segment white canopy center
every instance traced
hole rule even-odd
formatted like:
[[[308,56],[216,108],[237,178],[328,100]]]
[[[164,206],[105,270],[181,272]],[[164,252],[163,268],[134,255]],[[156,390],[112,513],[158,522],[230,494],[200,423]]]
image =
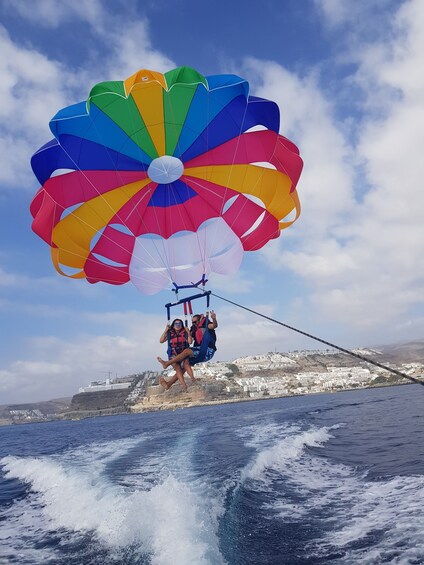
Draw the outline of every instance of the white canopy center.
[[[159,184],[169,184],[179,179],[182,175],[184,171],[184,167],[182,161],[174,156],[165,155],[153,160],[149,165],[147,173],[151,180]]]

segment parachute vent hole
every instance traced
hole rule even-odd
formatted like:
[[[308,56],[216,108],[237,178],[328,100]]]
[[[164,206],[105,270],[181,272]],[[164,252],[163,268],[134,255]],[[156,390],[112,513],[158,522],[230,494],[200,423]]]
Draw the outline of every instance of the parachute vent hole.
[[[266,168],[268,169],[277,170],[275,166],[272,163],[268,162],[253,162],[249,164],[257,167]]]
[[[245,133],[257,132],[258,131],[264,131],[268,130],[268,128],[262,125],[258,124],[258,125],[253,126],[245,131]]]
[[[290,222],[294,220],[296,216],[296,211],[295,209],[291,211],[285,217],[280,220],[282,222]]]
[[[244,238],[251,234],[251,233],[257,229],[263,220],[265,215],[265,210],[257,219],[254,223],[241,237],[242,238]]]
[[[81,206],[85,203],[82,202],[80,202],[76,204],[68,207],[69,208],[64,209],[61,215],[61,221],[66,217],[70,215],[75,211]]]
[[[116,262],[104,256],[93,252],[93,256],[101,262],[106,265],[117,267],[125,267],[125,265],[121,263]]]
[[[60,169],[56,169],[51,173],[50,178],[52,178],[75,172],[75,169],[74,169],[58,168]]]
[[[261,208],[265,210],[266,209],[266,205],[264,203],[260,198],[250,194],[243,193],[243,197],[244,195],[246,198],[254,203]]]
[[[228,199],[225,203],[222,210],[222,214],[223,214],[229,210],[229,209],[235,202],[239,196],[239,194]]]

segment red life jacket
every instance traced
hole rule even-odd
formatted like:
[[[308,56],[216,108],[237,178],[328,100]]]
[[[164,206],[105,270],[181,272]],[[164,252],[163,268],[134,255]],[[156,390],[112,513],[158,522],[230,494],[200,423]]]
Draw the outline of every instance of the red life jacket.
[[[210,329],[206,328],[210,322],[208,318],[202,315],[198,323],[192,325],[191,330],[191,334],[194,341],[194,347],[200,347],[202,343],[204,335],[207,329],[208,329],[208,342],[207,347],[210,347],[216,351],[216,334],[214,329]]]
[[[191,330],[191,334],[194,341],[194,346],[199,347],[202,341],[204,333],[205,333],[206,325],[206,317],[202,315],[199,320],[198,324],[193,324]]]
[[[185,349],[189,347],[186,331],[182,328],[180,332],[176,332],[172,327],[169,331],[169,344],[171,351],[171,356],[173,357],[179,354]]]

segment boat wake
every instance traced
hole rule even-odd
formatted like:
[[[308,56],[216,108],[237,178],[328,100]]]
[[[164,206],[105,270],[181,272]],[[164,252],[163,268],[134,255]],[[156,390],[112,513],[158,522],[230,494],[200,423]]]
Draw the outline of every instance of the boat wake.
[[[216,499],[205,497],[205,490],[180,480],[162,468],[162,477],[148,490],[143,490],[145,482],[135,485],[133,468],[130,488],[111,482],[106,471],[127,452],[134,449],[138,443],[131,440],[124,447],[121,440],[118,445],[108,444],[68,452],[57,457],[26,458],[6,457],[1,462],[8,478],[16,478],[30,486],[30,495],[14,505],[6,512],[5,521],[9,524],[5,537],[12,546],[6,556],[4,548],[0,556],[6,558],[19,554],[19,563],[41,562],[40,549],[45,560],[60,557],[67,563],[63,550],[75,556],[76,546],[85,547],[85,554],[80,556],[81,562],[100,563],[138,563],[147,562],[155,564],[222,563],[216,533],[218,516],[221,509]]]
[[[302,429],[298,426],[276,426],[272,424],[267,428],[263,426],[259,428],[251,427],[243,432],[245,444],[256,447],[256,453],[242,470],[235,500],[239,506],[261,492],[262,507],[261,518],[274,523],[270,528],[275,529],[275,521],[280,520],[280,532],[285,528],[295,528],[299,542],[306,548],[311,562],[326,562],[333,559],[341,563],[359,563],[363,564],[390,563],[408,564],[424,562],[424,546],[422,525],[424,521],[424,480],[422,476],[396,476],[370,480],[366,469],[360,469],[336,463],[325,457],[325,446],[339,426]]]
[[[371,480],[367,467],[357,468],[336,462],[327,448],[343,424],[319,427],[298,420],[295,424],[277,423],[269,415],[257,424],[245,423],[224,435],[207,426],[163,435],[152,431],[131,438],[90,444],[41,457],[5,457],[0,462],[6,481],[19,481],[21,492],[3,511],[0,532],[0,562],[27,564],[46,562],[54,564],[113,564],[200,565],[273,563],[278,555],[279,563],[394,563],[399,565],[424,562],[423,522],[424,477],[420,476],[386,476]]]

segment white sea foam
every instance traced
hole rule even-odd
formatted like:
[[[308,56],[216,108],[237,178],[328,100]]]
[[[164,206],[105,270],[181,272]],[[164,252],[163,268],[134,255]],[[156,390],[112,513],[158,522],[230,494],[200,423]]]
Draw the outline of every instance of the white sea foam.
[[[98,543],[107,548],[113,553],[127,547],[137,547],[140,554],[149,554],[151,563],[163,565],[224,563],[219,550],[217,534],[218,517],[222,511],[221,502],[205,494],[205,489],[198,489],[191,484],[179,480],[169,473],[149,490],[138,490],[111,483],[103,472],[105,463],[117,456],[118,445],[103,444],[69,451],[59,457],[24,458],[8,457],[1,461],[8,478],[16,478],[30,485],[33,494],[10,507],[7,516],[9,542],[18,551],[22,549],[19,540],[24,534],[29,541],[37,542],[43,537],[48,538],[50,532],[62,529],[75,536],[83,535],[93,532]],[[119,455],[135,444],[135,440],[119,446]],[[42,554],[47,558],[49,550]]]
[[[265,491],[274,498],[273,502],[264,503],[264,508],[270,511],[269,519],[279,518],[284,522],[309,522],[314,524],[315,530],[320,526],[322,536],[307,543],[309,552],[322,557],[337,550],[345,554],[338,562],[363,564],[390,563],[401,565],[424,562],[424,476],[395,477],[383,480],[370,480],[366,472],[321,457],[306,448],[311,447],[323,447],[331,438],[331,431],[339,426],[301,431],[297,428],[284,426],[280,427],[280,438],[276,440],[276,426],[270,426],[268,436],[263,428],[258,435],[252,427],[246,443],[257,446],[257,452],[241,474],[241,483],[247,488]],[[265,444],[260,449],[257,440],[262,435]]]
[[[54,550],[50,547],[42,545],[44,537],[40,524],[42,520],[40,516],[40,508],[33,505],[31,496],[24,501],[16,501],[12,507],[5,510],[2,514],[2,518],[0,530],[0,564],[5,564],[9,563],[9,557],[18,561],[10,561],[10,563],[17,562],[21,565],[47,562],[54,557]],[[38,541],[38,548],[27,541],[32,539]]]
[[[197,476],[193,459],[197,443],[196,430],[179,434],[172,447],[137,456],[137,448],[143,437],[83,446],[63,453],[41,458],[6,458],[1,461],[9,477],[17,478],[29,484],[32,492],[22,500],[17,501],[4,513],[0,535],[0,561],[15,553],[22,565],[63,559],[60,548],[48,547],[54,535],[76,547],[93,532],[93,541],[85,551],[103,550],[115,563],[130,550],[156,564],[217,564],[225,562],[219,550],[218,531],[219,517],[223,514],[225,496],[235,485],[224,469],[221,476],[206,478]],[[424,562],[424,477],[397,477],[372,482],[364,472],[321,456],[315,448],[324,448],[337,427],[302,429],[301,425],[262,423],[237,430],[244,443],[256,451],[240,473],[237,486],[264,492],[262,511],[271,520],[280,520],[282,527],[288,522],[312,524],[316,537],[308,541],[305,553],[322,559],[335,552],[339,553],[338,563],[369,565],[382,562],[403,565]],[[81,555],[81,563],[89,561],[90,555]],[[126,455],[131,467],[124,469]],[[107,476],[112,468],[115,475]]]
[[[121,438],[116,440],[85,444],[67,450],[61,453],[52,455],[53,458],[57,458],[63,461],[75,462],[77,460],[80,467],[85,465],[92,467],[93,463],[105,466],[109,462],[117,459],[142,442],[149,438],[144,435],[140,435],[129,438]]]
[[[258,450],[268,446],[273,446],[281,439],[300,431],[300,427],[296,425],[286,424],[277,424],[273,422],[263,422],[265,423],[246,426],[235,430],[238,436],[242,438],[246,446],[254,448]]]
[[[381,562],[389,562],[395,564],[405,564],[424,562],[424,477],[405,476],[383,481],[358,481],[353,478],[348,482],[344,494],[344,500],[349,509],[347,513],[338,507],[336,517],[340,524],[327,537],[325,541],[336,547],[347,547],[346,562],[369,564]],[[371,534],[381,538],[375,545],[372,550],[352,549],[348,547],[353,542],[364,539]]]
[[[298,428],[289,428],[284,431],[290,435],[279,440],[273,445],[258,452],[252,461],[242,470],[241,477],[242,482],[248,479],[263,481],[267,479],[266,472],[281,472],[285,471],[292,461],[298,460],[306,447],[320,447],[332,437],[327,428],[316,429],[300,432],[298,432]]]
[[[283,519],[287,519],[291,521],[297,521],[307,514],[307,510],[304,506],[297,504],[293,504],[285,500],[280,499],[272,503],[265,503],[263,507],[272,511],[270,519],[274,519],[276,512],[278,517]]]

